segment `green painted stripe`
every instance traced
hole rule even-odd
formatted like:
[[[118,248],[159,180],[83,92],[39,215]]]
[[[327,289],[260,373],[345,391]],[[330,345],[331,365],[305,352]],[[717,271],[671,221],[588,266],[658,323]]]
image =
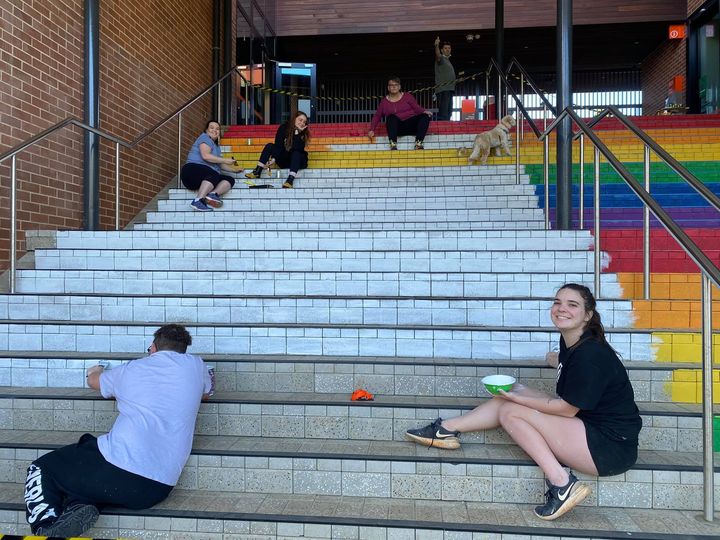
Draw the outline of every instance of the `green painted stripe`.
[[[716,182],[720,175],[720,162],[712,161],[696,161],[682,163],[692,174],[702,181],[707,182]],[[651,181],[661,183],[682,183],[681,178],[664,163],[651,163],[650,169]],[[611,184],[624,182],[608,163],[600,163],[600,169],[601,183]],[[537,165],[525,165],[525,171],[530,177],[530,184],[543,184],[543,164]],[[641,181],[643,177],[643,162],[633,162],[623,164],[634,177]],[[586,163],[584,167],[586,184],[592,184],[594,175],[593,163]],[[557,166],[551,163],[549,169],[550,182],[555,184]],[[573,163],[573,183],[579,183],[579,164]]]

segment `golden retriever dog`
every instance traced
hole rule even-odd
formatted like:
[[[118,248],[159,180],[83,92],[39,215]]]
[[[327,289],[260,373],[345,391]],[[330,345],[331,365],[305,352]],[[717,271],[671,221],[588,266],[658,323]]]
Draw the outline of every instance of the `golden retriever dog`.
[[[491,130],[478,134],[475,138],[472,149],[466,148],[462,148],[458,150],[458,156],[463,157],[469,154],[468,161],[469,164],[480,162],[482,164],[486,164],[491,149],[495,149],[495,156],[501,156],[501,150],[504,150],[507,155],[511,155],[510,147],[511,139],[509,133],[512,128],[517,124],[513,116],[507,115]]]

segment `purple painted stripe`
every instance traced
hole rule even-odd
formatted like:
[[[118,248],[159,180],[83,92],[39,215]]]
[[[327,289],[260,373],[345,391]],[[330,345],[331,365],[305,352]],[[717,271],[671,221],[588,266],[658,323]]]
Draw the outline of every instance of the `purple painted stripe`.
[[[720,228],[720,214],[712,208],[667,208],[666,212],[683,228]],[[642,228],[643,222],[643,213],[641,208],[610,208],[601,210],[601,226],[609,228]],[[585,208],[584,215],[586,228],[591,228],[594,214],[593,209]],[[662,227],[658,220],[651,215],[651,227],[656,228]],[[573,223],[577,223],[579,214],[576,208],[571,214]],[[550,221],[555,223],[555,209],[550,210]]]

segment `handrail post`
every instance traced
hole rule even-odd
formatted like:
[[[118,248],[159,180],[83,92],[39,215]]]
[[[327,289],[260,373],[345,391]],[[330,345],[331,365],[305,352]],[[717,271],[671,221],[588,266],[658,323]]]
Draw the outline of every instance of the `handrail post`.
[[[643,205],[643,296],[645,300],[650,300],[650,221],[650,211],[648,205]],[[650,194],[650,149],[648,145],[644,145],[644,186],[646,191]]]
[[[178,141],[177,164],[177,187],[180,188],[181,186],[181,177],[180,179],[181,171],[181,161],[182,159],[181,154],[182,132],[182,112],[178,116],[178,123],[177,127],[178,137]]]
[[[706,521],[712,522],[714,518],[714,477],[713,448],[713,418],[712,343],[713,336],[712,331],[712,291],[710,279],[706,273],[702,272],[702,296],[701,300],[702,320],[702,365],[703,399],[702,405],[703,413],[703,477],[704,499],[704,517]]]
[[[515,153],[515,167],[516,185],[520,185],[520,146],[521,140],[517,133],[516,129]],[[522,118],[519,114],[521,125],[523,121]]]
[[[544,159],[543,163],[544,179],[544,199],[545,221],[545,230],[550,230],[549,203],[550,198],[549,193],[549,134],[547,134],[544,139]]]
[[[547,128],[547,107],[544,103],[543,105],[543,130],[544,132]]]
[[[10,293],[14,295],[16,286],[16,240],[17,234],[16,211],[16,184],[17,180],[16,171],[16,157],[14,154],[11,159],[11,170],[10,217],[10,243],[9,247],[10,263],[10,273],[9,277],[10,283]]]
[[[594,237],[594,294],[596,299],[600,299],[601,291],[600,279],[601,265],[600,236],[601,232],[600,213],[600,150],[596,145],[594,149]]]
[[[579,139],[579,183],[580,181],[579,190],[579,229],[584,231],[584,154],[585,146],[584,133],[581,132]]]
[[[221,93],[222,85],[219,83],[216,84],[217,94],[217,105],[218,117],[216,121],[221,124],[221,120],[222,116],[221,111]]]
[[[524,96],[524,73],[521,72],[520,79],[521,104],[525,105]],[[522,117],[519,110],[517,110],[517,115],[520,122],[520,138],[524,139],[524,122],[522,121]]]
[[[119,142],[116,142],[115,161],[115,230],[118,231],[120,230],[120,146]]]
[[[246,80],[244,85],[245,89],[245,124],[249,126],[250,114],[250,105],[249,100],[250,96],[249,92],[250,84]]]
[[[489,76],[487,72],[485,74],[485,109],[483,117],[483,120],[487,120],[489,117]]]

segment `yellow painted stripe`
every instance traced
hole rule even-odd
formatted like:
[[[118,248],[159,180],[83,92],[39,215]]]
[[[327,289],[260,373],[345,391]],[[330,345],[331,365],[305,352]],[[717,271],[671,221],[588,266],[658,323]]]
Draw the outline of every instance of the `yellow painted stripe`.
[[[672,380],[665,383],[664,386],[665,391],[673,402],[698,404],[702,403],[703,388],[702,383],[702,374],[700,370],[674,370]],[[720,370],[713,370],[713,404],[720,404]]]
[[[683,333],[661,332],[652,332],[652,345],[654,352],[654,359],[659,362],[683,362],[700,363],[702,356],[702,339],[700,333]],[[714,334],[712,338],[712,353],[715,359],[720,359],[720,334]]]

